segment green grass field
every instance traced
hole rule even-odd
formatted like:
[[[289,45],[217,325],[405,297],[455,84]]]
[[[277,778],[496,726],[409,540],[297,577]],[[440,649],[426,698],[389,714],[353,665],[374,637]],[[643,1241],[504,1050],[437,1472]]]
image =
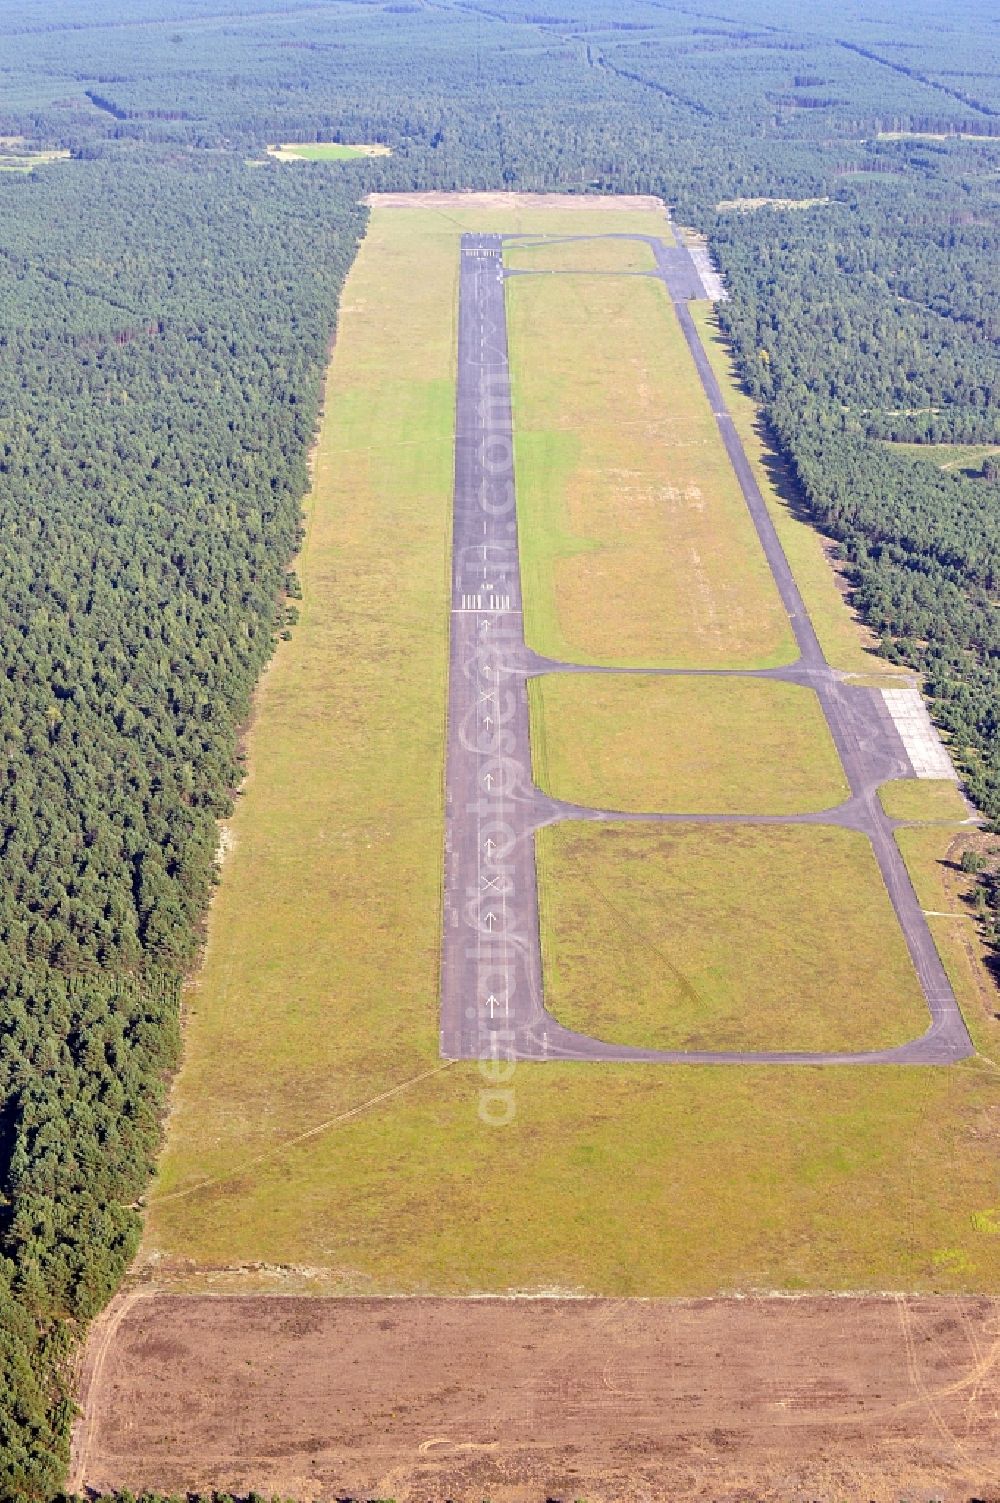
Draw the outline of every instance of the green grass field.
[[[364,157],[391,154],[390,147],[377,143],[355,144],[328,142],[308,142],[304,143],[285,143],[267,148],[269,154],[282,161],[297,160],[333,162],[353,160]]]
[[[886,445],[894,452],[930,463],[943,472],[963,473],[978,477],[986,459],[1000,455],[1000,446],[992,444],[921,444],[902,442],[891,442]]]
[[[556,797],[587,806],[625,811],[786,814],[833,807],[848,796],[849,789],[816,695],[808,688],[764,680],[693,677],[666,678],[610,675],[547,675],[530,681],[532,751],[536,782]]]
[[[485,1127],[478,1111],[483,1082],[476,1065],[444,1065],[438,1055],[438,975],[457,236],[461,229],[545,231],[598,222],[660,227],[663,215],[645,207],[421,195],[418,201],[381,199],[345,291],[301,559],[302,617],[262,683],[250,738],[250,777],[232,821],[233,844],[212,909],[205,962],[187,1001],[184,1066],[175,1086],[165,1151],[150,1198],[141,1268],[169,1288],[421,1293],[556,1289],[614,1294],[700,1294],[722,1289],[998,1289],[997,1245],[976,1218],[997,1204],[995,1138],[997,1067],[983,1056],[950,1070],[641,1069],[613,1066],[517,1066],[515,1119],[504,1129]],[[959,923],[943,920],[940,944],[986,1056],[1000,1057],[999,1026],[986,1015]]]
[[[694,376],[689,352],[662,283],[644,279],[583,276],[515,279],[507,287],[521,549],[527,639],[538,651],[574,662],[692,667],[759,666],[788,661],[795,655],[791,632],[705,396]]]
[[[537,845],[547,1005],[570,1028],[610,1041],[673,1049],[731,1049],[858,1050],[901,1043],[924,1032],[930,1019],[867,840],[853,832],[823,827],[648,826],[565,823],[540,830]]]
[[[879,797],[886,814],[895,819],[918,821],[940,821],[959,822],[969,817],[969,811],[957,785],[949,780],[932,780],[906,779],[883,784],[879,791]]]
[[[656,264],[651,247],[640,241],[609,239],[556,241],[549,244],[509,245],[504,248],[504,264],[513,269],[554,272],[561,271],[600,271],[627,272],[652,270]]]

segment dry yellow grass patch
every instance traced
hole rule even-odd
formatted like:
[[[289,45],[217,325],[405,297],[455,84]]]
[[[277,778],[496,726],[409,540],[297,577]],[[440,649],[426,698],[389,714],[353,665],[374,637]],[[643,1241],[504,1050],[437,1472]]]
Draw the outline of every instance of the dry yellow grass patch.
[[[550,241],[522,244],[515,242],[505,247],[504,262],[509,268],[539,272],[645,272],[655,269],[655,260],[651,246],[642,241],[612,238],[556,239]]]
[[[601,1039],[656,1048],[690,1050],[860,1050],[898,1045],[925,1032],[929,1021],[924,999],[869,844],[861,834],[831,827],[564,824],[542,829],[537,840],[548,1005],[562,1024]]]
[[[848,785],[818,700],[811,688],[777,682],[738,678],[552,674],[530,681],[532,751],[536,780],[553,796],[589,807],[636,812],[789,814],[833,807],[849,796]]]
[[[507,284],[519,507],[527,637],[537,650],[569,661],[676,666],[752,666],[788,661],[796,654],[791,631],[686,344],[662,283],[639,278],[516,278]]]

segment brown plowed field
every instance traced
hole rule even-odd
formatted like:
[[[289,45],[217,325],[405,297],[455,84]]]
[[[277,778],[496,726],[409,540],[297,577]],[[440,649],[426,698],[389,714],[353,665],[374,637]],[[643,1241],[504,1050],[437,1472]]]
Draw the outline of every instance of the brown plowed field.
[[[392,1498],[401,1503],[541,1503],[547,1499],[601,1503],[779,1500],[783,1503],[1000,1499],[1000,1300],[971,1297],[753,1297],[690,1301],[369,1299],[133,1294],[118,1300],[92,1333],[83,1379],[88,1411],[76,1437],[75,1486],[278,1492],[303,1499]]]

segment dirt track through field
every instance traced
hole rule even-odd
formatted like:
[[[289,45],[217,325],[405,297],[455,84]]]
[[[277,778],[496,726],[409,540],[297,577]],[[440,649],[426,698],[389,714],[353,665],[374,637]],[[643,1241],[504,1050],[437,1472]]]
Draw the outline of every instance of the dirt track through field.
[[[591,1503],[776,1500],[791,1503],[936,1497],[944,1503],[1000,1497],[1000,1301],[985,1298],[781,1297],[682,1301],[350,1299],[149,1295],[110,1313],[111,1342],[94,1329],[87,1424],[78,1437],[74,1486],[259,1491],[304,1499],[383,1498],[419,1503],[528,1503],[585,1498]]]

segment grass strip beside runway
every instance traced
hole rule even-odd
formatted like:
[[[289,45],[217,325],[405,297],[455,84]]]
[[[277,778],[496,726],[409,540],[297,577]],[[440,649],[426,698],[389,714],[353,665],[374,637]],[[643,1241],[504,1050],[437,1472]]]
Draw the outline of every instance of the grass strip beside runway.
[[[175,1090],[173,1118],[156,1194],[218,1173],[377,1092],[384,1082],[415,1074],[435,1057],[443,748],[448,620],[442,605],[448,573],[454,408],[453,319],[456,264],[454,239],[392,214],[368,238],[346,284],[299,570],[303,589],[300,620],[262,682],[250,742],[250,776],[231,826],[232,848],[211,913],[207,954],[191,1001],[184,1066]],[[182,1203],[167,1215],[176,1237],[189,1213]]]
[[[571,271],[590,272],[645,272],[655,270],[655,260],[651,247],[644,242],[628,239],[597,238],[588,240],[569,240],[520,245],[515,242],[505,247],[504,263],[508,268],[544,272]]]
[[[791,814],[831,808],[849,797],[849,788],[817,697],[809,688],[761,679],[551,674],[531,680],[532,750],[536,781],[552,796],[585,806],[631,812]]]
[[[903,671],[878,656],[876,640],[853,616],[846,598],[847,588],[835,572],[834,545],[823,537],[799,510],[793,483],[782,460],[763,433],[759,409],[740,384],[733,367],[729,346],[720,333],[714,306],[708,302],[691,304],[689,308],[766,504],[828,662],[835,668],[867,678],[897,676]]]
[[[879,798],[886,813],[891,818],[910,821],[942,821],[961,822],[969,817],[969,811],[956,783],[945,779],[909,779],[889,782],[879,788]]]
[[[867,840],[854,832],[826,827],[649,826],[572,823],[545,828],[537,837],[548,1006],[560,1023],[603,1040],[667,1049],[851,1051],[892,1046],[918,1036],[928,1024],[924,1000]]]
[[[754,667],[789,662],[796,655],[791,630],[666,290],[658,279],[541,275],[510,279],[507,298],[526,637],[530,646],[551,657],[577,663],[691,667]]]

